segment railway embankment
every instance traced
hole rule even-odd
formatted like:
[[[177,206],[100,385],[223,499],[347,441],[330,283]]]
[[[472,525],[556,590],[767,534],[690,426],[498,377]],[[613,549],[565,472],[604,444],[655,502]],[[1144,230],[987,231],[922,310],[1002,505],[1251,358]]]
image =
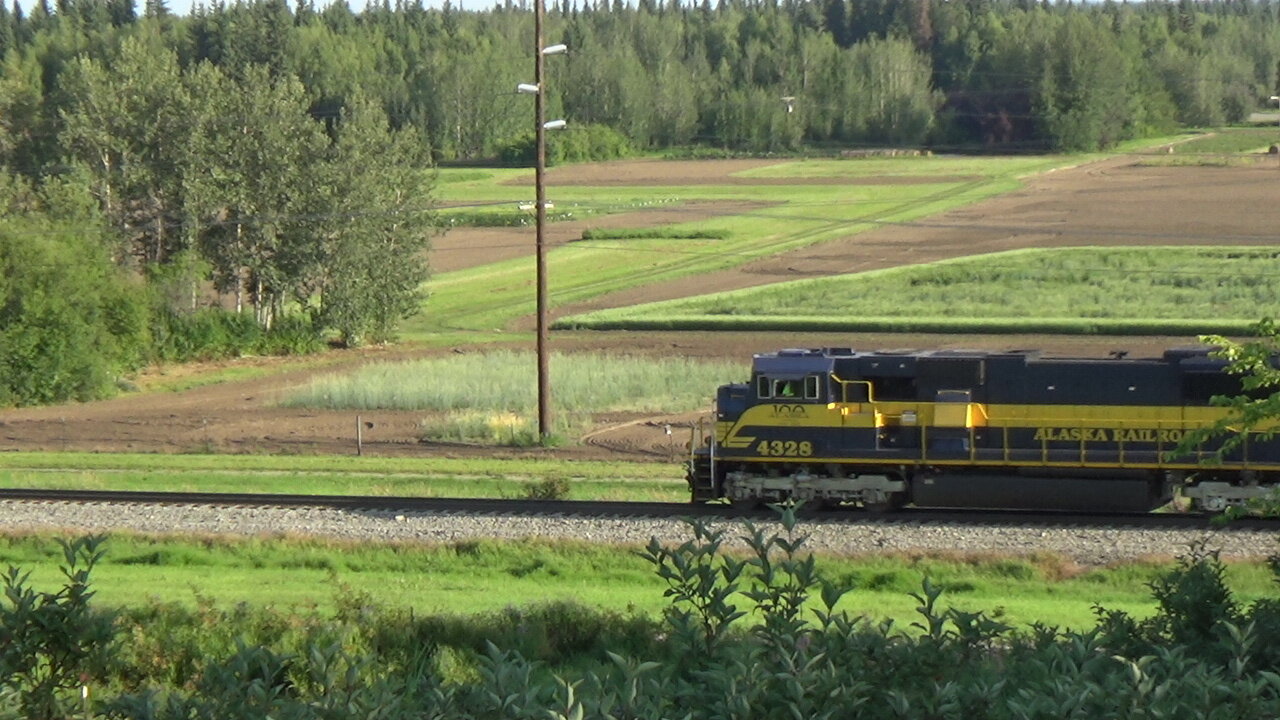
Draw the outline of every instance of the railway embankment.
[[[560,539],[620,545],[642,545],[654,537],[674,543],[688,538],[688,527],[682,520],[645,517],[598,517],[565,515],[440,513],[316,508],[224,507],[217,506],[5,501],[0,516],[0,530],[88,533],[121,531],[163,535],[314,536],[351,541],[449,543],[481,538],[516,540],[531,538]],[[1078,564],[1093,566],[1149,559],[1166,559],[1184,555],[1198,543],[1226,558],[1257,559],[1277,552],[1277,530],[1252,528],[1152,527],[1119,519],[1112,527],[1100,522],[965,522],[883,518],[843,518],[803,522],[799,530],[810,538],[807,547],[817,552],[843,555],[882,554],[970,556],[1055,554]]]

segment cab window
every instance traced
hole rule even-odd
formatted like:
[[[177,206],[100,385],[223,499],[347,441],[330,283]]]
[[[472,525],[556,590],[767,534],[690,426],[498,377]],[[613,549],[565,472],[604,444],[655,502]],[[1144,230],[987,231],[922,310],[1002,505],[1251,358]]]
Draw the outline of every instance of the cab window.
[[[775,379],[773,385],[773,396],[779,398],[797,398],[802,397],[802,381],[797,379]]]
[[[761,375],[757,377],[756,385],[757,397],[761,399],[797,399],[816,400],[821,397],[821,377],[816,375],[793,378],[781,378]]]

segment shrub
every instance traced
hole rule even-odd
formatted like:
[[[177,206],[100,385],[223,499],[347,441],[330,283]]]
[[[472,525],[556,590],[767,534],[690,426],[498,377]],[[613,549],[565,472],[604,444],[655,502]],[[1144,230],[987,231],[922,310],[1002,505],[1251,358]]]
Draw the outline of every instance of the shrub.
[[[547,134],[546,161],[548,166],[570,162],[604,161],[626,157],[634,153],[631,143],[622,133],[608,126],[597,124],[569,125],[565,130]],[[526,133],[500,146],[498,150],[498,157],[501,162],[512,165],[529,166],[536,162],[536,148],[534,134]]]
[[[250,313],[238,313],[218,308],[204,308],[190,313],[181,313],[164,306],[156,309],[152,319],[153,354],[156,359],[173,362],[222,359],[250,355],[287,355],[312,353],[323,349],[324,343],[320,333],[306,316],[298,314],[278,318],[270,330],[265,330]]]
[[[564,500],[568,498],[571,489],[570,482],[564,478],[555,477],[527,483],[524,486],[524,499],[533,500]]]
[[[261,336],[256,346],[256,353],[266,355],[302,355],[315,353],[324,349],[325,343],[318,329],[306,315],[294,314],[279,318],[266,333]]]
[[[105,677],[113,636],[111,616],[91,610],[89,602],[93,595],[89,585],[90,574],[102,555],[102,537],[87,537],[71,541],[61,541],[64,557],[62,569],[66,582],[58,591],[41,593],[29,585],[29,574],[11,566],[3,580],[5,602],[0,607],[0,685],[13,689],[14,699],[24,717],[37,719],[69,717],[78,694],[71,691]]]
[[[0,405],[29,405],[98,399],[114,393],[119,376],[141,364],[147,344],[146,306],[134,280],[118,272],[91,234],[37,224],[15,226],[16,220],[0,222]]]

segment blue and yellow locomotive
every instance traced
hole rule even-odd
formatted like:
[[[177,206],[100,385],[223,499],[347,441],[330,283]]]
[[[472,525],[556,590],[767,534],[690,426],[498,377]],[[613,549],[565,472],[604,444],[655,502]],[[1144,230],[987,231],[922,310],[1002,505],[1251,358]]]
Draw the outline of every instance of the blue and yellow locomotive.
[[[1216,422],[1227,410],[1210,404],[1211,396],[1240,394],[1239,379],[1224,372],[1225,363],[1202,348],[1168,350],[1160,358],[1050,358],[1033,351],[995,352],[961,351],[859,352],[846,348],[784,350],[755,356],[750,382],[721,386],[717,393],[714,434],[693,453],[688,476],[693,502],[723,498],[746,504],[792,500],[826,505],[855,504],[876,510],[911,504],[933,507],[1039,508],[1095,511],[1149,509],[1163,505],[1179,492],[1201,509],[1214,511],[1271,493],[1280,479],[1280,443],[1254,435],[1210,464],[1217,446],[1203,446],[1173,458],[1172,452],[1189,432]]]

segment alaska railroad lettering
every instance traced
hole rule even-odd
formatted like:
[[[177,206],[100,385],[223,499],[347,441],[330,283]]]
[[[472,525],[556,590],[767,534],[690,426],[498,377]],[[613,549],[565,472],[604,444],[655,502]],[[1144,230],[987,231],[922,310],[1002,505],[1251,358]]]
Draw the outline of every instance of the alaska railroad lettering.
[[[1177,444],[1185,437],[1187,431],[1175,429],[1134,428],[1042,428],[1037,430],[1033,440],[1051,442],[1062,441],[1081,442],[1150,443]]]

